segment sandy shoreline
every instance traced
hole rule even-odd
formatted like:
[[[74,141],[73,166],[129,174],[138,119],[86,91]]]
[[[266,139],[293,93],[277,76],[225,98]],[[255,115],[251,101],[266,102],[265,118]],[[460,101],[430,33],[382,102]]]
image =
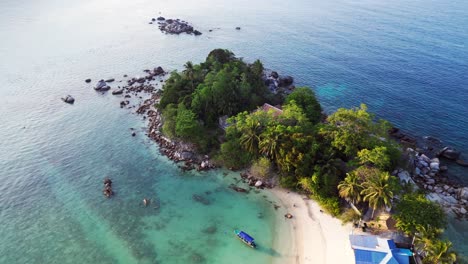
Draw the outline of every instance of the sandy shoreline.
[[[275,248],[281,248],[281,251],[286,252],[282,256],[280,261],[274,263],[306,264],[310,263],[319,264],[354,264],[354,254],[350,246],[349,238],[348,237],[352,230],[351,224],[342,225],[341,221],[325,213],[321,213],[319,205],[314,200],[304,199],[305,196],[279,188],[275,188],[270,191],[278,198],[281,203],[281,207],[278,211],[283,219],[279,221],[287,221],[289,225],[289,230],[292,241],[283,241],[278,238],[275,242]],[[293,215],[293,219],[285,219],[283,215],[287,212]]]

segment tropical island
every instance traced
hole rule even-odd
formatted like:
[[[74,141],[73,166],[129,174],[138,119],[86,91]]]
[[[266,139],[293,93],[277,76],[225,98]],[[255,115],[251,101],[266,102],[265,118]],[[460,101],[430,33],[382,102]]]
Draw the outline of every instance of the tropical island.
[[[409,183],[401,177],[402,168],[412,170],[406,149],[390,136],[391,124],[384,120],[376,120],[375,116],[367,111],[366,105],[349,109],[341,108],[327,116],[322,112],[322,108],[313,91],[307,87],[294,88],[291,77],[281,77],[275,72],[266,71],[259,59],[250,65],[227,50],[217,49],[210,52],[205,62],[198,64],[187,62],[182,72],[173,71],[155,100],[155,110],[150,119],[150,134],[175,148],[182,146],[186,154],[177,153],[177,160],[188,161],[196,160],[192,151],[203,158],[202,168],[218,166],[246,171],[245,175],[257,187],[280,185],[284,188],[304,193],[317,202],[325,212],[346,222],[351,222],[357,230],[378,235],[386,232],[403,234],[406,239],[412,241],[405,246],[423,263],[456,263],[456,254],[451,250],[452,242],[441,239],[442,231],[446,224],[446,214],[439,204],[427,199],[424,190],[413,183]],[[438,159],[431,159],[429,163],[438,163]]]

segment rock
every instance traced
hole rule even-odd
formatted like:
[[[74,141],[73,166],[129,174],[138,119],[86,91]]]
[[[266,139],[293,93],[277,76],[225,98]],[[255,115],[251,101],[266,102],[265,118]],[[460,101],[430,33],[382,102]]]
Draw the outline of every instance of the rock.
[[[136,136],[136,133],[134,132],[133,131],[131,135],[134,137]]]
[[[64,98],[60,98],[65,102],[71,104],[73,104],[75,100],[71,95],[68,95]]]
[[[460,208],[460,213],[464,215],[467,213],[467,210],[463,207]]]
[[[200,31],[196,30],[193,31],[194,35],[199,36],[197,35],[202,35],[202,33]]]
[[[445,147],[439,152],[439,156],[441,156],[447,159],[453,160],[457,160],[461,153],[453,148],[449,147]]]
[[[200,165],[200,169],[206,169],[210,167],[209,161],[205,160],[207,161],[202,161]]]
[[[107,86],[106,82],[104,80],[100,80],[94,88],[95,90],[100,91],[103,87]]]
[[[154,74],[156,75],[160,75],[165,73],[164,69],[160,66],[157,66],[159,67],[153,69]]]
[[[163,21],[166,19],[164,17],[160,16],[156,19],[159,21]]]
[[[276,79],[280,76],[279,75],[276,71],[272,71],[270,75],[272,78]]]
[[[185,160],[190,160],[194,158],[194,154],[192,152],[186,151],[184,151],[180,153],[180,159]]]
[[[192,199],[197,202],[201,203],[205,205],[209,205],[211,202],[207,199],[200,195],[194,194],[193,196],[192,194]]]
[[[236,27],[236,30],[240,30],[242,28],[240,27]]]
[[[283,77],[279,78],[279,86],[284,86],[282,87],[290,85],[293,83],[293,77],[289,76],[285,76],[287,77]]]
[[[231,186],[230,184],[230,188],[237,192],[246,193],[247,193],[247,190],[243,188],[236,186],[232,184]]]
[[[285,213],[285,218],[289,219],[293,218],[293,215],[289,213],[287,213],[286,215]]]
[[[107,86],[105,86],[99,89],[101,90],[98,91],[107,91],[111,89],[111,87],[106,85]]]
[[[463,187],[465,188],[460,188],[457,194],[457,198],[460,199],[468,200],[468,187]]]
[[[430,163],[437,162],[435,163],[440,163],[440,160],[438,158],[434,158],[430,160]]]
[[[420,166],[417,166],[421,168],[428,167],[429,167],[429,164],[422,160],[419,160],[418,165]]]
[[[418,158],[423,161],[424,161],[424,162],[429,164],[431,162],[430,158],[425,155],[426,154],[420,154],[422,155]]]
[[[399,177],[401,183],[402,181],[403,183],[403,181],[407,183],[412,182],[412,180],[409,173],[410,172],[404,171],[400,172],[396,175]]]
[[[105,80],[105,82],[113,82],[116,80],[114,78],[110,78],[110,79]]]
[[[114,95],[118,95],[123,93],[124,92],[124,88],[120,88],[122,89],[119,89],[112,91],[113,96]]]
[[[448,170],[448,167],[446,166],[440,166],[440,168],[439,168],[441,172],[444,172]]]
[[[430,166],[431,170],[437,171],[441,168],[439,168],[439,163],[435,162],[431,162],[433,163],[430,163]]]
[[[152,18],[151,21],[153,21],[153,22],[157,20],[154,18]]]
[[[255,183],[255,187],[257,187],[257,188],[262,186],[263,184],[263,182],[259,180]]]
[[[414,173],[416,175],[421,175],[421,170],[417,167],[416,166]]]
[[[86,83],[90,83],[91,81],[91,79],[86,79],[85,81]]]
[[[427,179],[426,182],[428,184],[435,184],[435,180],[433,179]]]
[[[457,159],[456,162],[457,164],[464,167],[468,167],[468,161],[463,160],[459,159]]]

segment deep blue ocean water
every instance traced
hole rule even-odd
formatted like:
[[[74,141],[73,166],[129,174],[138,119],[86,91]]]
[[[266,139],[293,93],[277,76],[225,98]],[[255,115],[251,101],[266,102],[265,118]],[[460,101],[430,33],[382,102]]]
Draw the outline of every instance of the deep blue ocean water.
[[[468,6],[468,1],[383,1],[371,0],[255,1],[237,0],[226,2],[207,0],[188,2],[180,0],[136,1],[86,0],[59,1],[55,0],[28,1],[3,0],[0,4],[0,215],[0,263],[135,263],[139,262],[192,263],[201,255],[209,263],[242,263],[247,255],[256,263],[269,263],[287,256],[273,245],[279,229],[287,237],[287,228],[278,221],[267,193],[252,193],[245,197],[234,194],[226,187],[233,179],[219,171],[206,174],[183,174],[171,163],[159,155],[155,146],[145,138],[140,118],[118,107],[119,98],[97,94],[83,80],[140,75],[144,69],[160,65],[169,70],[180,69],[186,61],[201,62],[213,48],[227,48],[248,61],[261,59],[266,67],[294,76],[297,84],[313,87],[327,112],[366,103],[372,112],[417,136],[434,136],[468,154]],[[177,17],[191,22],[204,33],[201,37],[164,35],[147,22],[160,13],[166,17]],[[263,237],[265,251],[258,253],[246,252],[227,232],[238,226],[246,226]],[[468,224],[453,219],[446,233],[462,254],[468,255]],[[109,201],[101,197],[102,179],[108,175],[114,179],[117,196]],[[468,184],[468,170],[452,165],[449,171]],[[160,203],[159,209],[141,207],[140,202],[147,195]],[[207,206],[191,200],[193,194],[205,195],[213,203]],[[77,100],[74,106],[65,105],[59,98],[71,93]],[[205,236],[203,230],[215,226],[217,233]],[[137,138],[130,137],[130,126],[137,129]]]

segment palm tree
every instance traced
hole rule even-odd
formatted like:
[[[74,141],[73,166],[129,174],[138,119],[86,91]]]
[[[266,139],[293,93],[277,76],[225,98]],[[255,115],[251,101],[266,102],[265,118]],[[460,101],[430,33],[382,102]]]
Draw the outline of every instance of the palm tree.
[[[281,138],[283,134],[282,130],[277,127],[275,128],[269,129],[263,133],[262,133],[259,144],[260,151],[261,153],[266,155],[271,159],[275,161],[279,155],[279,154],[281,147]]]
[[[438,229],[430,226],[418,225],[417,224],[416,229],[414,244],[416,249],[417,250],[421,252],[424,251],[429,247],[431,246],[433,242],[443,231],[442,229]]]
[[[372,219],[374,218],[374,214],[376,210],[385,206],[389,207],[394,196],[393,191],[393,186],[390,181],[390,175],[386,172],[380,172],[380,173],[370,178],[362,184],[363,188],[360,195],[364,195],[363,200],[369,202],[369,205],[373,208]]]
[[[356,173],[350,172],[352,173],[347,173],[345,179],[338,184],[338,189],[340,197],[347,199],[350,199],[352,203],[355,203],[361,201],[362,196],[361,198],[362,187],[360,183],[359,178]]]
[[[250,153],[257,154],[259,144],[260,140],[261,126],[260,122],[252,118],[250,118],[246,120],[245,129],[242,131],[243,133],[240,138],[240,142],[244,149],[250,152]]]
[[[450,264],[454,263],[457,259],[456,255],[457,254],[452,251],[451,252],[452,243],[449,241],[436,240],[427,248],[426,252],[426,256],[423,260],[423,263],[428,264]]]

